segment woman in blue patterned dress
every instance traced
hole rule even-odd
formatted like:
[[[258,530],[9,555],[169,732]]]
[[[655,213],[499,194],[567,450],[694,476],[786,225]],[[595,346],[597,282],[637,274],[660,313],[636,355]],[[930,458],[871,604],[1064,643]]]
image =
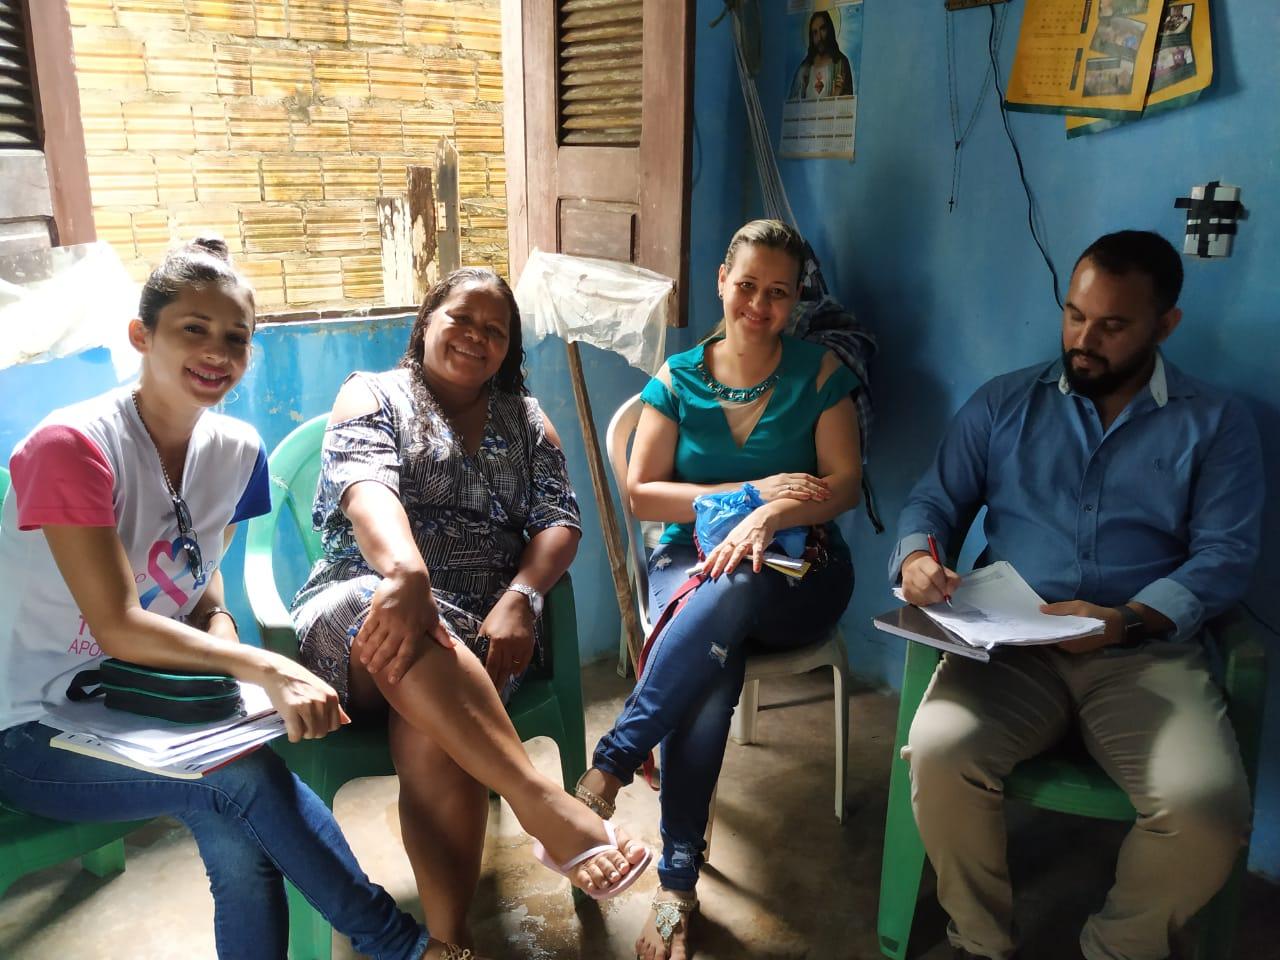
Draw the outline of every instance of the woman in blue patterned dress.
[[[508,285],[490,271],[467,268],[453,273],[428,292],[399,368],[378,374],[353,373],[338,394],[326,433],[313,519],[325,551],[293,604],[302,660],[360,713],[386,713],[392,754],[401,784],[399,811],[404,842],[434,936],[468,946],[467,910],[478,883],[488,807],[487,786],[506,796],[523,825],[559,864],[608,840],[601,820],[532,768],[502,704],[536,656],[542,597],[570,566],[580,535],[579,513],[556,432],[523,383],[519,312]],[[616,845],[573,871],[570,880],[597,896],[624,888],[640,872],[649,854],[619,832]]]

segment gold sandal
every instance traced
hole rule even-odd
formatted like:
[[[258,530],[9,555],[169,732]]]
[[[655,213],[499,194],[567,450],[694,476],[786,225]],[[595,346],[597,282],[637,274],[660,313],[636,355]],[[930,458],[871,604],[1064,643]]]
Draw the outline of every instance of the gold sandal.
[[[588,774],[584,773],[575,785],[574,796],[603,820],[611,820],[616,810],[616,805],[610,802],[583,785],[583,780]]]
[[[463,948],[455,944],[449,943],[443,943],[443,950],[438,959],[439,960],[483,960],[469,948]],[[431,949],[432,944],[429,944],[427,949]],[[440,943],[440,941],[434,941],[434,943]]]
[[[661,938],[666,951],[670,956],[671,942],[674,934],[683,924],[687,926],[686,918],[698,908],[697,898],[686,900],[681,898],[661,899],[656,898],[650,903],[655,912],[655,927]]]

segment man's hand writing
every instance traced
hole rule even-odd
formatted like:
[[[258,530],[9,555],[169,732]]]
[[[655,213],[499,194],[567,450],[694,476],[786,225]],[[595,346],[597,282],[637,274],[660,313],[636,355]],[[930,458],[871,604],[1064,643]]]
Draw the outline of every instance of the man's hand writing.
[[[903,593],[908,602],[917,606],[926,606],[943,602],[944,598],[955,593],[962,581],[958,574],[933,560],[928,551],[914,551],[904,560],[900,571]]]

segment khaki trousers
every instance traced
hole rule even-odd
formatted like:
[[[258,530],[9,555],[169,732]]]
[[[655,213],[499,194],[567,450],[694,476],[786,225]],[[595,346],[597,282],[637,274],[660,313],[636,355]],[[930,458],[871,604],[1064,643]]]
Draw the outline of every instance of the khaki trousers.
[[[1087,960],[1161,960],[1170,954],[1169,933],[1187,921],[1225,882],[1249,830],[1250,806],[1247,781],[1221,693],[1213,681],[1199,645],[1155,642],[1138,649],[1075,655],[1050,647],[1005,648],[988,663],[948,655],[942,660],[916,714],[903,753],[911,769],[913,807],[923,843],[938,877],[938,900],[951,919],[949,934],[952,944],[980,956],[1003,960],[1013,952],[1012,893],[1006,860],[1003,781],[1017,763],[1052,747],[1076,720],[1089,753],[1129,796],[1139,816],[1120,849],[1115,881],[1100,912],[1088,919],[1079,942]]]

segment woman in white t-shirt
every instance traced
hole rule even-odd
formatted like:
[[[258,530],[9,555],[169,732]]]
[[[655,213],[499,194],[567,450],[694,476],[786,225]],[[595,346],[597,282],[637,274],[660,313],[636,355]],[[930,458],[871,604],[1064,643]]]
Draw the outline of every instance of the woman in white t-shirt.
[[[322,737],[347,720],[331,687],[288,658],[238,642],[235,620],[225,609],[219,561],[236,523],[269,510],[268,476],[261,440],[251,426],[210,411],[241,378],[248,364],[254,323],[253,292],[232,266],[222,240],[198,240],[169,254],[146,282],[128,337],[142,356],[140,383],[52,413],[18,445],[10,462],[13,486],[0,523],[0,800],[20,810],[69,821],[123,821],[170,814],[191,828],[211,882],[218,957],[237,960],[286,957],[288,917],[283,879],[288,878],[361,953],[380,958],[458,958],[463,952],[434,940],[360,869],[327,807],[268,749],[255,751],[197,780],[169,778],[50,747],[46,709],[65,703],[65,689],[75,674],[108,655],[153,666],[229,674],[264,686],[293,739]]]

